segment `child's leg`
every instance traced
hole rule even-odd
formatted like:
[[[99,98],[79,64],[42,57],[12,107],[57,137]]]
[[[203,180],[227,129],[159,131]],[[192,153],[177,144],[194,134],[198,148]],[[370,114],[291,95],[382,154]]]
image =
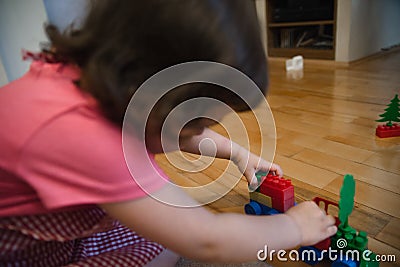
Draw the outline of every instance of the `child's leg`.
[[[118,224],[111,229],[106,231],[93,234],[87,238],[81,239],[77,247],[76,253],[78,256],[70,266],[76,267],[81,266],[101,266],[105,265],[110,266],[145,266],[162,255],[170,255],[173,252],[165,253],[166,249],[161,245],[151,241],[147,240],[124,226]],[[149,265],[152,266],[174,266],[177,260],[177,255],[173,265],[165,265],[163,261],[161,265]],[[167,260],[169,257],[164,256],[162,260]]]

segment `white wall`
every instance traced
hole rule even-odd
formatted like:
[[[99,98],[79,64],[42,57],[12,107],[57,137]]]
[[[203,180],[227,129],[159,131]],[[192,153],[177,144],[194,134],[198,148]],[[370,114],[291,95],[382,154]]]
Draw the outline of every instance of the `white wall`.
[[[66,29],[71,23],[75,28],[80,26],[84,17],[85,17],[87,8],[89,4],[89,0],[43,0],[47,15],[50,22],[61,30]]]
[[[337,0],[337,14],[336,27],[335,60],[338,61],[347,62],[349,59],[349,52],[350,34],[351,18],[352,2],[349,0]]]
[[[49,21],[63,30],[74,21],[76,26],[79,26],[82,17],[84,16],[88,0],[0,0],[0,60],[3,64],[0,67],[0,85],[6,83],[7,79],[4,79],[4,71],[9,81],[15,80],[24,74],[28,69],[30,62],[21,60],[21,49],[24,49],[36,52],[40,51],[40,42],[47,42],[47,38],[44,32],[44,23]]]
[[[400,43],[400,0],[338,0],[338,11],[336,39],[336,61],[350,62],[378,52],[383,48],[390,46],[395,45]]]
[[[383,48],[400,43],[400,0],[352,0],[352,12],[349,49],[349,61],[353,61],[371,54],[378,52]]]
[[[4,67],[2,63],[1,58],[0,59],[0,87],[8,83],[8,79],[6,75]]]
[[[21,56],[21,49],[25,49],[33,51],[39,51],[39,43],[47,40],[46,39],[43,29],[43,25],[47,18],[42,0],[0,0],[0,56],[3,63],[8,80],[11,81],[19,77],[26,72],[29,66],[29,62],[22,61]]]
[[[256,5],[258,18],[259,20],[261,33],[264,46],[266,53],[266,55],[268,55],[267,48],[267,32],[266,8],[266,0],[256,0]]]

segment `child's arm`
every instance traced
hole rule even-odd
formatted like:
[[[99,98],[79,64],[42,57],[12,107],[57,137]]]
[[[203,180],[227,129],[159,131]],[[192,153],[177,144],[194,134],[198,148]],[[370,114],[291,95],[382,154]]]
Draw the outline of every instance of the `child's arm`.
[[[263,249],[266,244],[269,250],[287,249],[300,245],[308,245],[313,244],[334,234],[336,230],[333,217],[325,215],[314,202],[303,202],[291,209],[287,213],[273,216],[255,216],[235,214],[213,214],[202,207],[194,208],[182,208],[168,205],[160,202],[150,197],[146,197],[137,200],[119,203],[102,204],[101,207],[109,214],[119,220],[124,224],[145,237],[161,244],[183,256],[203,261],[224,262],[243,262],[256,260],[258,251]],[[179,199],[188,205],[196,203],[192,199],[179,189],[167,185],[157,193],[158,197]]]
[[[233,160],[240,170],[246,177],[251,187],[255,187],[258,186],[256,176],[255,178],[255,173],[259,171],[274,171],[278,175],[282,177],[283,173],[279,165],[271,163],[250,152],[243,147],[223,136],[208,128],[205,128],[202,134],[194,136],[189,139],[182,140],[180,144],[181,150],[196,154],[200,154],[207,156],[215,156],[219,158],[229,159]],[[216,146],[211,145],[211,141],[202,143],[201,141],[207,138],[211,139]],[[200,142],[201,143],[201,152],[200,149]]]

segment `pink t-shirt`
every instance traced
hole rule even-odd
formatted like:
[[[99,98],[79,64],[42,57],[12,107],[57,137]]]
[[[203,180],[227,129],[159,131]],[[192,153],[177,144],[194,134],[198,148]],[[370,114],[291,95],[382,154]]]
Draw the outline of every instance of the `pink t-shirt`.
[[[132,200],[147,195],[131,176],[125,161],[122,146],[121,129],[103,117],[92,98],[82,92],[73,84],[73,80],[79,78],[79,71],[73,67],[59,64],[51,64],[38,61],[32,63],[30,70],[21,78],[0,89],[0,217],[5,216],[44,213],[54,210],[74,208],[78,206]],[[160,179],[156,176],[148,175],[146,189],[155,191],[163,186],[167,179],[154,161],[154,155],[149,154],[154,166],[165,179]]]

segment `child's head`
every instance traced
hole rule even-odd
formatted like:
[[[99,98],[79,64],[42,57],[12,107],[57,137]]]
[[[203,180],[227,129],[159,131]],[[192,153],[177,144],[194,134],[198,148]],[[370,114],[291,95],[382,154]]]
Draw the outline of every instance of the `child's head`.
[[[78,64],[82,70],[80,86],[96,98],[107,117],[117,124],[121,124],[129,101],[137,88],[148,78],[159,71],[176,64],[191,61],[214,61],[226,64],[238,69],[247,75],[265,92],[267,85],[267,73],[266,60],[260,36],[254,0],[151,0],[139,1],[123,0],[119,1],[109,0],[95,1],[81,29],[61,34],[52,26],[46,27],[47,33],[59,59]],[[209,84],[192,84],[179,87],[171,93],[165,96],[161,102],[157,104],[150,118],[153,129],[159,129],[164,119],[174,106],[190,98],[201,96],[216,98],[224,102],[235,110],[245,110],[250,108],[228,90]],[[202,127],[202,119],[196,123],[191,123],[193,127]]]

